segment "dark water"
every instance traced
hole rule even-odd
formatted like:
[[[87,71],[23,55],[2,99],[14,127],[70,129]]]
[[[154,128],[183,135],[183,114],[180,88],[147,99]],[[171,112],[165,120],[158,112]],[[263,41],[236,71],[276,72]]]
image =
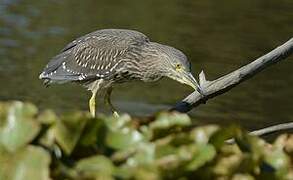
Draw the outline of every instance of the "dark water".
[[[38,78],[38,74],[51,57],[55,55],[65,44],[74,38],[97,29],[108,28],[125,28],[138,30],[149,36],[152,40],[173,46],[185,52],[191,61],[196,75],[203,69],[206,73],[208,78],[213,79],[225,74],[249,62],[287,40],[293,36],[293,0],[245,0],[240,1],[230,0],[217,1],[207,0],[150,0],[146,1],[128,0],[121,1],[111,0],[96,1],[92,0],[49,0],[45,1],[35,0],[0,0],[0,100],[8,100],[15,99],[31,101],[43,108],[52,108],[60,112],[75,109],[87,109],[87,103],[90,93],[85,91],[82,87],[73,84],[53,86],[49,88],[44,88]],[[214,99],[192,111],[191,115],[202,122],[215,122],[223,124],[234,122],[239,123],[249,128],[256,128],[283,122],[293,121],[293,56],[259,74],[254,78],[240,85],[228,93]],[[162,108],[167,108],[192,92],[190,88],[167,79],[155,83],[148,84],[138,83],[124,84],[115,90],[113,96],[114,102],[121,111],[133,114],[148,114]]]

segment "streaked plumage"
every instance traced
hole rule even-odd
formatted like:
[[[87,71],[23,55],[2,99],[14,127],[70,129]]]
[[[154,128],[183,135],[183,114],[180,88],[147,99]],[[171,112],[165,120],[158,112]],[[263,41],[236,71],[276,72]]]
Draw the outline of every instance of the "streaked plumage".
[[[150,41],[147,36],[139,32],[131,30],[115,29],[103,29],[88,34],[77,39],[66,45],[64,49],[49,62],[40,75],[40,79],[44,79],[46,84],[55,83],[76,82],[85,86],[95,94],[101,89],[108,89],[109,94],[114,83],[118,83],[135,80],[141,80],[146,82],[155,81],[164,76],[189,84],[188,80],[180,80],[180,73],[174,73],[178,65],[186,72],[190,73],[190,64],[185,55],[180,51],[171,47]],[[195,81],[193,77],[192,81]]]

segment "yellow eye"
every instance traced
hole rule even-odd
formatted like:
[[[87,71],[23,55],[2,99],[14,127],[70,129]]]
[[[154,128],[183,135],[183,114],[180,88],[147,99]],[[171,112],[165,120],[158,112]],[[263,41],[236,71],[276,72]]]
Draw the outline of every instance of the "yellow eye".
[[[175,69],[177,70],[175,71],[180,71],[182,69],[182,65],[180,64],[176,64]]]

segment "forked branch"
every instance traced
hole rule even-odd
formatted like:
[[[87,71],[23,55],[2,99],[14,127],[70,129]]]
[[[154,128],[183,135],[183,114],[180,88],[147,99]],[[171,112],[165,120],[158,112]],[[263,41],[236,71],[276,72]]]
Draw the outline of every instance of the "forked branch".
[[[283,60],[289,56],[293,53],[293,37],[290,40],[265,55],[242,67],[230,73],[215,80],[211,81],[206,80],[205,73],[202,71],[199,76],[199,83],[205,95],[206,96],[202,96],[199,92],[195,91],[180,102],[175,105],[171,110],[173,110],[185,113],[189,111],[193,108],[197,106],[206,102],[207,100],[219,95],[223,94],[242,82],[252,77],[263,70],[271,65]]]
[[[228,91],[242,82],[252,77],[266,68],[280,61],[285,59],[290,56],[293,52],[293,38],[292,38],[282,45],[276,48],[270,52],[262,56],[250,63],[230,73],[215,80],[211,81],[206,80],[205,73],[202,71],[199,76],[199,83],[205,95],[206,96],[202,96],[199,92],[195,91],[180,102],[175,105],[171,110],[177,111],[185,113],[189,111],[193,108],[205,103],[207,100],[222,94]],[[293,129],[293,123],[286,123],[284,124],[277,125],[251,132],[253,134],[262,135],[282,130],[287,129]]]

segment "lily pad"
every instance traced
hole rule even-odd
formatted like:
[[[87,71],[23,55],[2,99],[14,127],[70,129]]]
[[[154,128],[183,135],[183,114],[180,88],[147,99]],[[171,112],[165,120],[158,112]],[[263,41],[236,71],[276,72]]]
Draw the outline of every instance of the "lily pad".
[[[288,174],[290,165],[290,159],[285,153],[282,149],[278,148],[276,148],[271,151],[267,152],[265,156],[265,161],[275,169],[277,177],[278,175],[280,179],[285,179],[285,176]]]
[[[38,117],[38,121],[42,122],[41,123],[50,125],[56,122],[58,119],[55,113],[51,110],[45,110],[45,111],[41,113]]]
[[[0,142],[8,151],[12,152],[16,151],[28,143],[36,136],[40,129],[39,123],[34,118],[37,113],[37,108],[33,105],[29,103],[24,103],[16,101],[11,103],[4,103],[0,104],[0,120],[1,124],[0,131]]]
[[[169,128],[173,126],[186,126],[191,125],[191,120],[187,114],[184,114],[175,112],[171,113],[164,112],[159,114],[154,122],[150,124],[150,128],[155,129],[164,129]]]
[[[136,130],[126,127],[125,128],[114,131],[108,131],[107,135],[106,136],[106,144],[110,147],[114,149],[118,149],[120,150],[128,148],[137,144],[142,141],[143,141],[144,138],[141,133]]]
[[[57,142],[61,147],[67,155],[71,153],[78,142],[78,141],[80,137],[89,118],[87,114],[79,112],[74,113],[70,114],[61,117],[60,121],[57,121],[55,128],[54,126],[55,133],[55,137]]]
[[[191,120],[188,116],[188,115],[175,112],[170,113],[164,112],[160,113],[159,113],[154,121],[148,125],[148,127],[143,129],[144,134],[148,137],[148,139],[154,141],[152,140],[158,139],[171,134],[174,134],[181,131],[182,129],[183,128],[191,125]]]
[[[107,135],[105,135],[108,130],[104,122],[104,120],[99,118],[100,119],[90,119],[87,123],[85,127],[82,135],[80,139],[79,144],[83,146],[93,146],[100,145],[104,146],[105,136]]]
[[[215,125],[206,125],[208,126],[203,126],[195,128],[194,128],[190,134],[191,138],[193,139],[196,144],[206,144],[210,141],[209,140],[214,133],[218,131],[219,127]]]
[[[5,152],[1,152],[0,161],[0,179],[19,180],[49,180],[49,171],[50,157],[48,153],[43,149],[39,147],[33,146],[28,146],[12,154],[8,152],[4,153]]]
[[[81,160],[76,164],[75,168],[80,175],[84,178],[95,178],[112,179],[111,177],[115,169],[114,165],[112,164],[111,160],[104,156],[100,155],[96,155],[96,156],[85,158]]]
[[[225,143],[228,140],[233,140],[233,136],[234,137],[241,132],[240,128],[236,126],[227,126],[229,127],[225,127],[221,129],[220,129],[213,134],[210,138],[209,143],[213,145],[217,150],[221,148]]]
[[[208,162],[210,162],[216,155],[216,149],[211,145],[206,145],[204,146],[198,146],[198,148],[192,159],[190,163],[188,163],[187,168],[189,170],[195,170],[204,165]]]

